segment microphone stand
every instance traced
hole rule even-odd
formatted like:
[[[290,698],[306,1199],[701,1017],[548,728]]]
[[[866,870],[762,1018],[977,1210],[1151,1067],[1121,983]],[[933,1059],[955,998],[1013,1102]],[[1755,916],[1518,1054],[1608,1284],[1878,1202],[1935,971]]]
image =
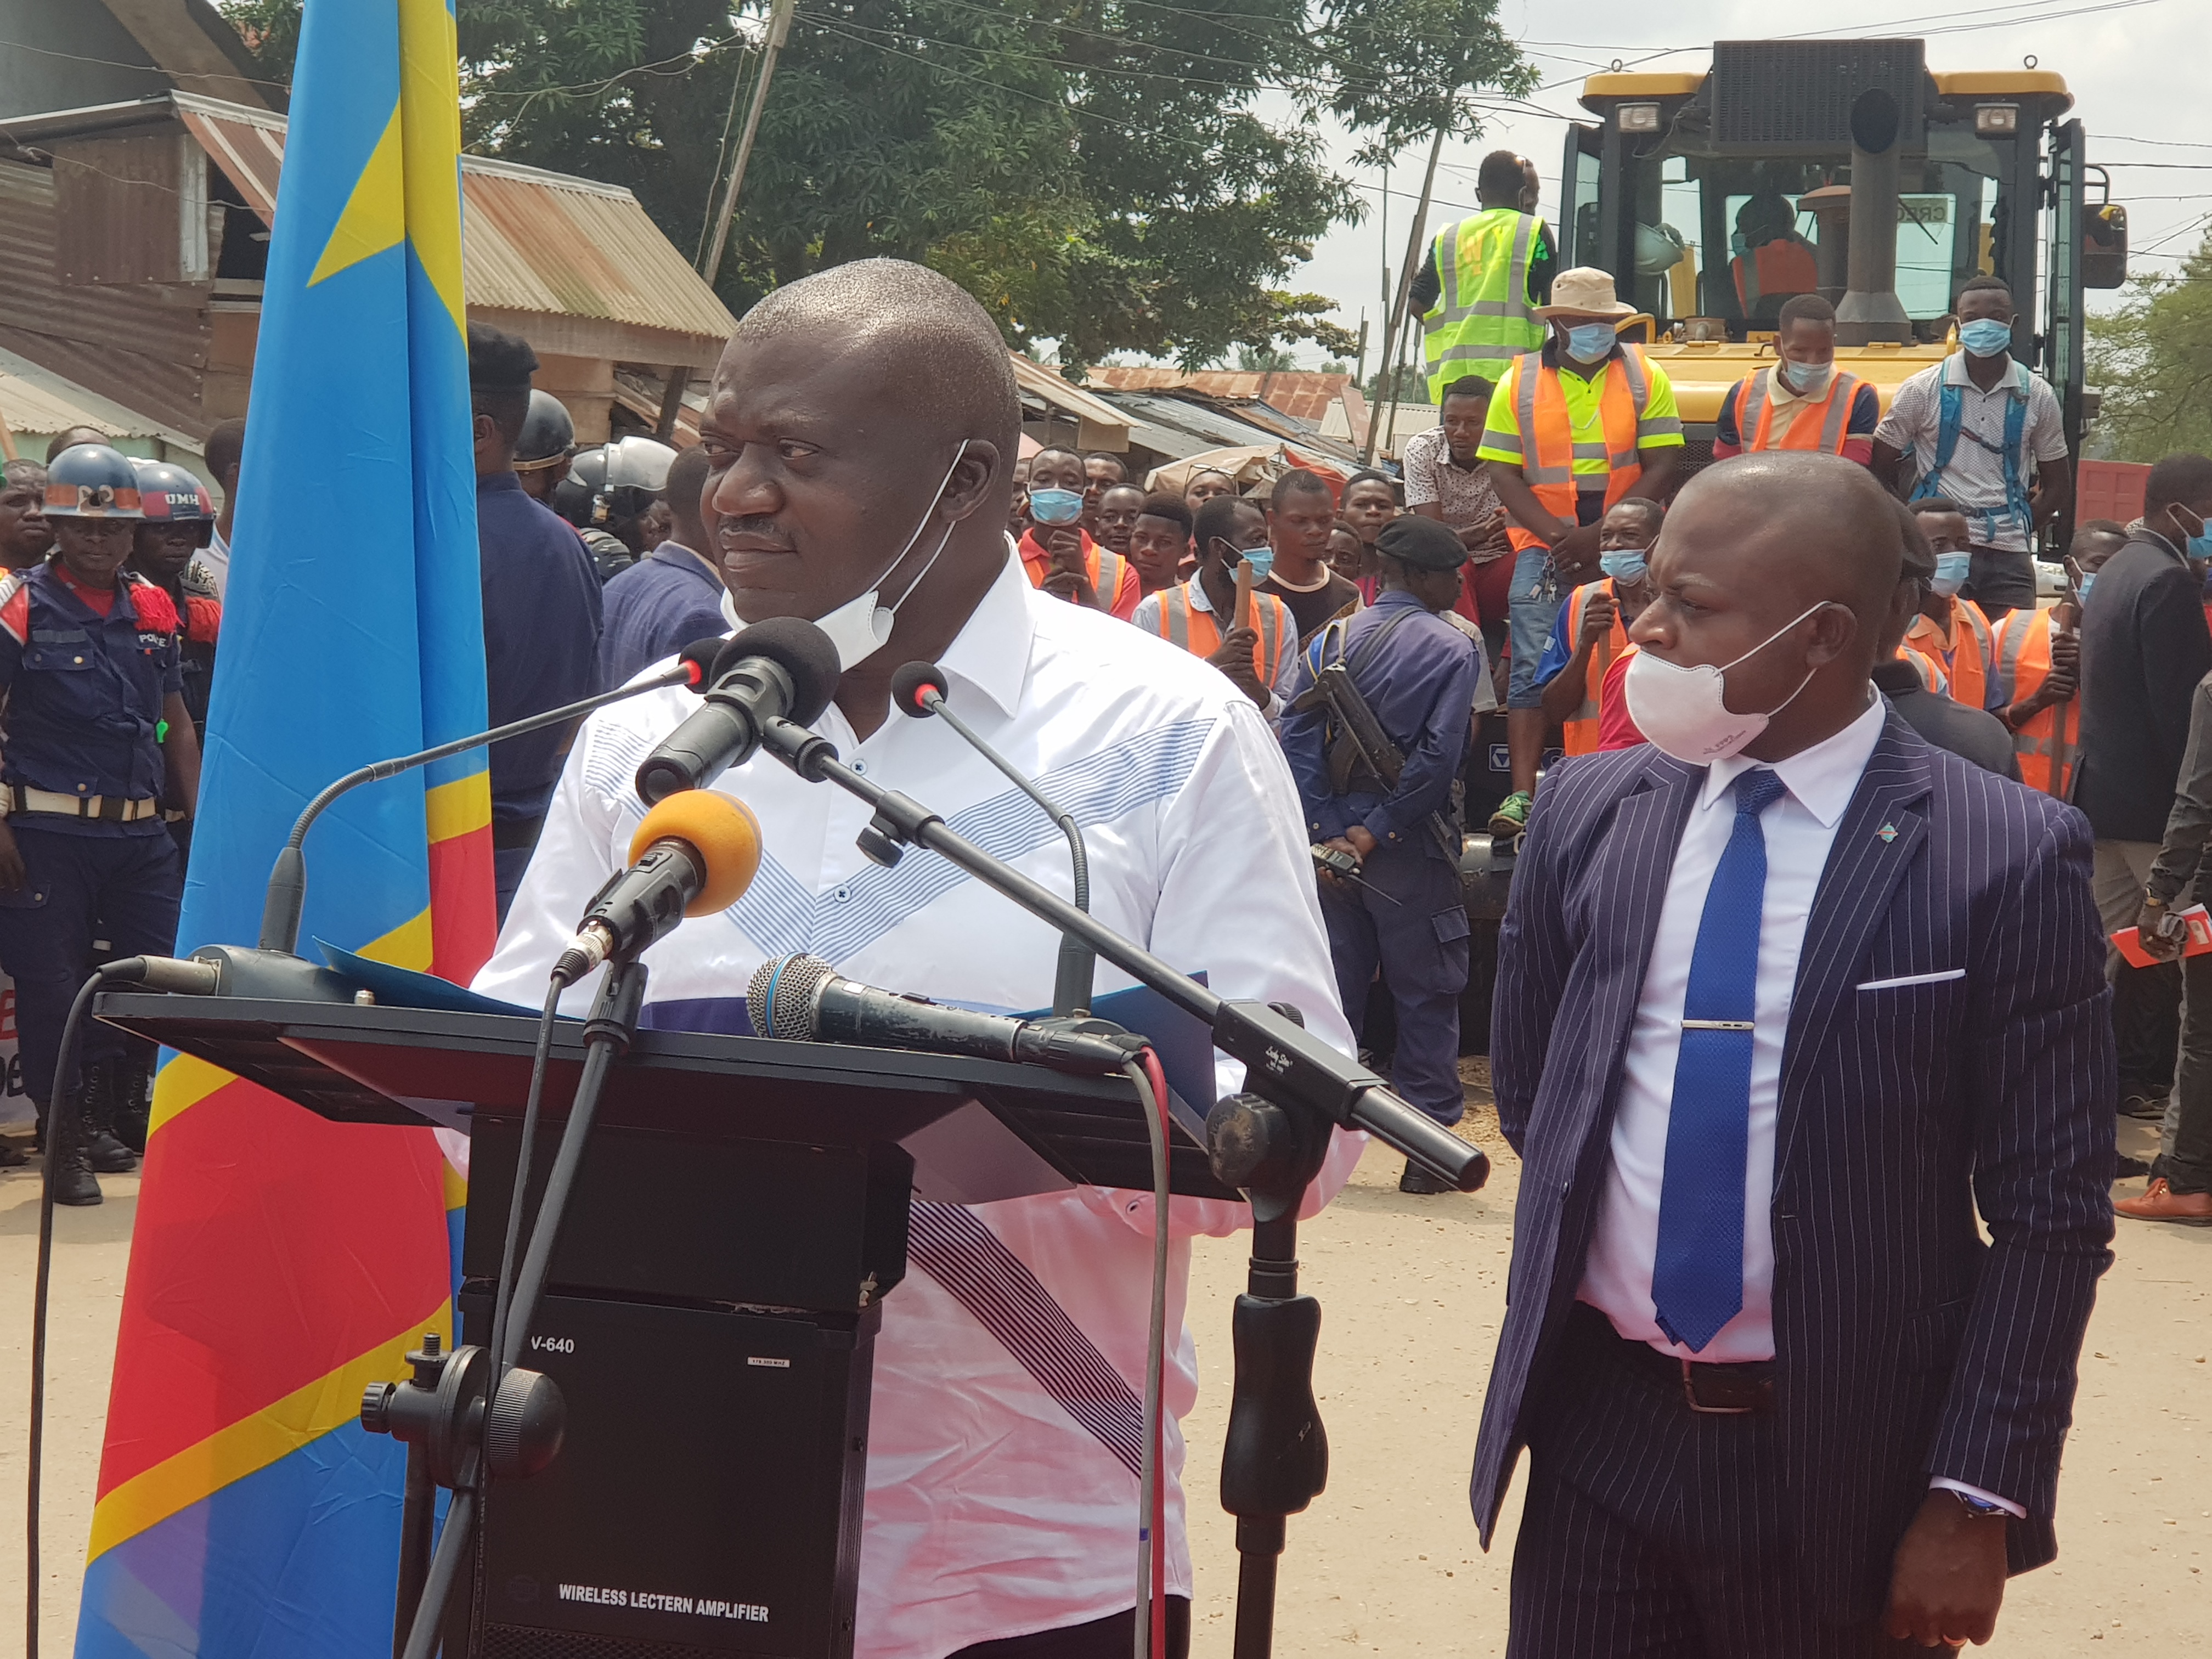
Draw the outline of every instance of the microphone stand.
[[[1217,1176],[1246,1192],[1255,1222],[1247,1292],[1238,1297],[1233,1318],[1235,1379],[1221,1480],[1223,1507],[1237,1516],[1240,1569],[1234,1659],[1269,1659],[1278,1572],[1289,1515],[1302,1511],[1325,1486],[1328,1448],[1311,1384],[1320,1316],[1318,1301],[1298,1292],[1295,1229],[1304,1195],[1325,1157],[1332,1123],[1365,1130],[1462,1192],[1478,1190],[1489,1173],[1486,1156],[1395,1097],[1379,1076],[1308,1035],[1294,1008],[1223,999],[949,829],[940,816],[902,793],[885,789],[844,764],[829,740],[786,719],[764,723],[762,745],[806,781],[833,783],[873,809],[860,845],[878,860],[910,844],[934,851],[1208,1024],[1216,1047],[1245,1063],[1249,1091],[1217,1103],[1206,1121],[1208,1151]]]
[[[491,1478],[524,1479],[548,1465],[558,1452],[566,1415],[558,1387],[541,1374],[517,1367],[545,1289],[550,1261],[609,1070],[633,1042],[644,999],[647,969],[633,953],[613,956],[584,1031],[585,1057],[519,1274],[501,1279],[493,1320],[497,1350],[464,1346],[441,1356],[434,1335],[426,1335],[422,1351],[407,1355],[416,1374],[408,1382],[370,1384],[361,1408],[362,1425],[372,1432],[392,1434],[410,1444],[398,1598],[392,1642],[395,1659],[433,1659],[443,1638],[448,1607],[469,1554]],[[431,1485],[447,1486],[453,1497],[434,1553],[428,1551]],[[510,1202],[518,1212],[526,1200],[523,1164]]]
[[[925,685],[916,692],[917,706],[943,720],[957,734],[1010,780],[1058,825],[1068,842],[1073,874],[1073,902],[1078,911],[1089,911],[1089,878],[1086,846],[1073,815],[1058,805],[968,726],[936,688]],[[1057,969],[1053,1013],[1057,1018],[1086,1018],[1091,1011],[1095,975],[1095,952],[1075,933],[1062,932]]]
[[[696,665],[689,662],[647,681],[634,684],[416,753],[373,763],[338,778],[313,797],[299,815],[273,866],[264,899],[264,909],[258,949],[287,955],[295,951],[304,905],[306,881],[303,842],[316,819],[340,797],[362,784],[386,779],[467,750],[580,718],[604,706],[658,689],[697,684]]]

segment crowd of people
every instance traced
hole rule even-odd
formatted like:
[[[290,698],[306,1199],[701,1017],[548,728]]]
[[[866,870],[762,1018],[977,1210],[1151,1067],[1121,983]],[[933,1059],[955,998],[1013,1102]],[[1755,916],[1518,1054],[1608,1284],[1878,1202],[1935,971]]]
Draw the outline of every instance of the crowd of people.
[[[2191,927],[2186,905],[2212,831],[2212,458],[2173,455],[2151,469],[2136,522],[2075,526],[2056,603],[2040,605],[2031,552],[2071,507],[2069,458],[2050,387],[2012,356],[2014,302],[2001,282],[1978,277],[1957,295],[1960,351],[1905,381],[1883,414],[1873,387],[1838,368],[1835,312],[1797,293],[1779,306],[1772,363],[1729,394],[1714,465],[1693,476],[1661,362],[1621,335],[1630,308],[1603,270],[1553,269],[1521,158],[1485,163],[1482,210],[1433,244],[1417,299],[1440,422],[1406,443],[1401,473],[1198,471],[1164,489],[1121,459],[1047,444],[1016,461],[1019,416],[997,337],[981,312],[942,279],[891,261],[862,262],[764,301],[717,374],[700,443],[681,453],[641,436],[580,451],[526,341],[480,324],[468,337],[489,719],[496,726],[593,693],[783,605],[826,620],[864,601],[878,633],[854,653],[823,728],[896,786],[900,769],[955,807],[1003,786],[987,768],[933,750],[933,724],[884,728],[890,666],[928,652],[992,701],[1042,772],[1115,756],[1127,775],[1098,797],[1158,820],[1093,846],[1101,916],[1172,957],[1218,969],[1223,992],[1299,1001],[1331,1040],[1357,1041],[1385,1000],[1395,1016],[1390,1073],[1399,1093],[1440,1123],[1462,1114],[1458,1005],[1469,976],[1470,923],[1461,899],[1476,722],[1502,705],[1511,788],[1489,813],[1494,849],[1521,849],[1500,951],[1495,1067],[1501,1123],[1540,1182],[1523,1181],[1520,1249],[1547,1251],[1534,1294],[1516,1296],[1492,1383],[1474,1495],[1480,1525],[1525,1443],[1538,1449],[1522,1548],[1540,1540],[1528,1590],[1516,1571],[1516,1654],[1645,1651],[1637,1633],[1739,1600],[1743,1651],[1875,1651],[1818,1644],[1803,1610],[1745,1588],[1790,1457],[1846,1498],[1814,1601],[1863,1621],[1875,1574],[1893,1638],[1986,1636],[2011,1537],[2022,1565],[2047,1557],[2050,1488],[2090,1286],[2113,1133],[2098,1069],[2118,1034],[2120,1111],[2162,1121],[2147,1188],[2118,1205],[2147,1220],[2212,1221],[2212,927]],[[216,492],[182,468],[121,456],[94,431],[65,433],[0,489],[0,963],[15,977],[24,1073],[44,1113],[64,1009],[98,941],[118,955],[171,949],[220,630],[242,425],[207,442]],[[1926,1136],[1850,1139],[1856,1097],[1793,1126],[1778,1097],[1848,1085],[1828,1073],[1784,1075],[1792,995],[1853,1004],[1853,1066],[1917,1054],[1962,1006],[1945,950],[2025,938],[2005,984],[1973,994],[2020,1004],[1990,1061],[2009,1079],[1998,1104],[1966,1098],[1980,1084],[1933,1064],[1898,1080],[1882,1120],[1947,1127],[1926,1195],[1875,1218],[1874,1255],[1820,1259],[1836,1293],[1784,1307],[1776,1267],[1802,1212],[1840,1216],[1872,1190],[1851,1183]],[[684,700],[675,691],[493,750],[489,763],[498,904],[509,921],[479,988],[542,984],[542,963],[627,830],[599,763],[653,739]],[[2036,1410],[1961,1406],[1927,1470],[1845,1464],[1826,1442],[1731,1441],[1692,1507],[1718,1503],[1736,1531],[1698,1544],[1709,1585],[1681,1560],[1680,1474],[1717,1420],[1776,1409],[1778,1326],[1829,1355],[1814,1391],[1874,1436],[1883,1423],[1931,1420],[1936,1395],[1901,1403],[1862,1375],[1850,1334],[1911,1327],[1929,1374],[1979,1364],[2023,1329]],[[950,1342],[975,1377],[1004,1357],[913,1285],[879,1352],[869,1522],[960,1413],[895,1403],[949,1385],[902,1342]],[[1018,1006],[1048,940],[977,953],[966,891],[881,905],[842,970],[927,963],[978,1006]],[[1005,1224],[1037,1249],[1021,1270],[1081,1280],[1056,1297],[1120,1335],[1137,1260],[1150,1247],[1118,1217],[1054,1194]],[[104,1033],[88,1054],[76,1137],[53,1149],[57,1199],[95,1203],[143,1145],[146,1057]],[[772,771],[754,781],[773,845],[811,870],[820,798]],[[738,944],[691,930],[656,981],[726,1000]],[[1998,1236],[1995,1285],[1969,1319],[1975,1246],[1942,1206],[1970,1182]],[[854,398],[881,393],[910,428],[896,452],[849,438]],[[1004,1481],[1090,1443],[1022,1395],[1021,1419],[1043,1437]],[[1575,1574],[1615,1583],[1625,1560],[1658,1587],[1593,1612]],[[1121,1524],[1117,1462],[1084,1475],[1103,1538]],[[1819,1139],[1818,1171],[1784,1167],[1790,1134]],[[2137,931],[2097,977],[2095,929]],[[2021,1240],[2061,1239],[2046,1285]],[[920,519],[894,556],[880,526]]]
[[[1299,769],[1316,843],[1359,861],[1357,878],[1320,869],[1348,1009],[1387,989],[1401,1085],[1447,1123],[1459,1115],[1450,1066],[1467,952],[1445,836],[1407,832],[1431,815],[1457,835],[1474,721],[1503,706],[1512,782],[1486,824],[1501,846],[1524,831],[1542,762],[1643,743],[1625,688],[1684,438],[1664,369],[1615,328],[1629,313],[1601,270],[1552,270],[1547,238],[1534,234],[1522,160],[1491,157],[1481,214],[1439,233],[1415,301],[1427,304],[1439,423],[1406,440],[1399,473],[1293,469],[1247,483],[1200,466],[1171,490],[1133,481],[1123,457],[1046,445],[1018,463],[1007,533],[1034,587],[1127,622],[1208,661],[1275,721]],[[2209,507],[2187,456],[2162,465],[2136,525],[2089,520],[2075,527],[2059,603],[2038,607],[2029,546],[2071,503],[2060,413],[2046,383],[2010,356],[2012,301],[2000,282],[1976,277],[1959,295],[1961,351],[1905,381],[1883,416],[1875,387],[1837,366],[1833,309],[1801,294],[1780,304],[1774,361],[1729,392],[1717,422],[1715,460],[1773,450],[1826,452],[1866,466],[1897,495],[1922,599],[1875,681],[1927,739],[2061,799],[2077,799],[2100,826],[2100,899],[2113,932],[2143,920],[2148,968],[2113,957],[2129,1114],[2166,1121],[2148,1191],[2122,1207],[2148,1217],[2212,1220],[2212,1012],[2182,1041],[2182,967],[2154,924],[2175,911],[2197,856],[2189,788],[2155,878],[2176,787],[2212,787],[2184,758],[2198,681],[2212,662],[2190,582],[2211,546],[2194,527]],[[537,362],[526,341],[480,325],[470,335],[489,715],[499,725],[622,683],[687,642],[733,626],[702,505],[708,458],[634,435],[579,451],[566,408],[530,383]],[[205,442],[215,490],[180,466],[118,457],[91,428],[57,435],[44,463],[9,461],[0,497],[0,558],[19,574],[13,607],[58,605],[79,626],[119,584],[127,611],[167,603],[180,720],[141,697],[138,732],[205,729],[245,423],[226,421]],[[19,803],[13,821],[38,856],[0,864],[57,883],[33,930],[0,910],[0,951],[12,939],[33,1098],[52,1075],[46,1025],[78,953],[50,930],[157,939],[173,928],[198,767],[181,741],[88,767],[74,757],[40,769],[36,678],[15,699],[11,787],[65,781],[84,807],[67,823]],[[497,894],[502,916],[530,858],[568,744],[558,730],[501,744],[491,755]],[[145,1057],[114,1043],[88,1066],[83,1164],[62,1182],[65,1201],[97,1201],[94,1172],[130,1169],[143,1135]],[[1316,675],[1340,662],[1405,745],[1387,779],[1345,746],[1342,722],[1313,702]],[[2136,566],[2168,559],[2154,612],[2099,609],[2102,674],[2085,690],[2085,601],[2106,562],[2136,546],[2107,587],[2135,592]],[[79,840],[138,847],[158,820],[177,851],[175,869],[107,871],[40,850]],[[110,586],[80,543],[126,537]],[[1502,324],[1492,290],[1520,295],[1527,319]],[[42,663],[26,633],[15,672]],[[2101,773],[2088,753],[2125,757]]]

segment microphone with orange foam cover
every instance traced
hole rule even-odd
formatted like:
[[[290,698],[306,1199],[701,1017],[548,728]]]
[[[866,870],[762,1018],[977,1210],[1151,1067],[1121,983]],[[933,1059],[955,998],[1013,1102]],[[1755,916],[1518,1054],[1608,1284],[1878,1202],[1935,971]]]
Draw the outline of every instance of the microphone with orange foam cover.
[[[711,915],[726,908],[743,895],[759,870],[761,830],[750,810],[732,798],[707,789],[690,789],[667,796],[647,812],[630,841],[630,867],[612,878],[591,902],[574,938],[555,964],[555,975],[571,984],[612,955],[635,956],[671,932],[686,917]]]

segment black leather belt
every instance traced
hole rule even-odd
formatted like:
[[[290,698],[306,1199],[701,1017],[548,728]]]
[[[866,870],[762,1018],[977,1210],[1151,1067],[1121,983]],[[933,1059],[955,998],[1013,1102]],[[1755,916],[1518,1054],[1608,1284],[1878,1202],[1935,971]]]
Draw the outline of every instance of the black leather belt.
[[[1621,1338],[1601,1311],[1586,1304],[1576,1304],[1576,1316],[1592,1325],[1594,1336],[1601,1336],[1624,1364],[1671,1389],[1678,1389],[1687,1409],[1698,1414],[1741,1416],[1771,1412],[1774,1402],[1774,1364],[1771,1360],[1726,1364],[1697,1362],[1663,1352],[1644,1342]]]

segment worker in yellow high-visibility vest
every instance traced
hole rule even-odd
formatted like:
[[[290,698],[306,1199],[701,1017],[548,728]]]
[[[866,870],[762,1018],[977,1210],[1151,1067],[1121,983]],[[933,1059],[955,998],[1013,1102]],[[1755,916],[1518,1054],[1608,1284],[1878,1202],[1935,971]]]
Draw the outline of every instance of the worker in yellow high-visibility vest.
[[[1444,386],[1471,374],[1497,381],[1516,357],[1540,347],[1547,333],[1535,309],[1549,298],[1554,258],[1548,230],[1537,217],[1534,168],[1520,155],[1502,149],[1485,157],[1478,173],[1479,211],[1440,230],[1411,284],[1410,304],[1423,320],[1425,360],[1431,403],[1441,403]]]
[[[1516,360],[1492,399],[1479,456],[1491,465],[1493,485],[1511,520],[1508,535],[1517,551],[1509,601],[1508,738],[1512,790],[1490,819],[1492,836],[1513,836],[1525,829],[1541,757],[1546,726],[1537,671],[1566,591],[1597,575],[1601,519],[1608,509],[1631,495],[1663,502],[1671,491],[1685,437],[1674,391],[1660,365],[1615,331],[1634,308],[1617,300],[1612,276],[1601,269],[1583,268],[1560,272],[1543,314],[1553,337],[1543,347]]]

